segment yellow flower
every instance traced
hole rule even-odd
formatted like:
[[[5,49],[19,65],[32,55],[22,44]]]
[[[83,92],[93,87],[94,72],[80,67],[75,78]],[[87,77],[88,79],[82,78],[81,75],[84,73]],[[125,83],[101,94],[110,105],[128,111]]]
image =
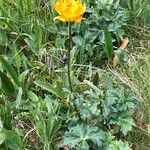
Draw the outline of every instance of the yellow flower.
[[[77,22],[81,22],[82,18],[83,19],[82,15],[83,15],[86,9],[85,3],[84,5],[81,1],[82,0],[57,0],[55,4],[54,3],[53,7],[59,15],[60,16],[58,16],[54,18],[55,20],[58,19],[64,22],[74,21]]]

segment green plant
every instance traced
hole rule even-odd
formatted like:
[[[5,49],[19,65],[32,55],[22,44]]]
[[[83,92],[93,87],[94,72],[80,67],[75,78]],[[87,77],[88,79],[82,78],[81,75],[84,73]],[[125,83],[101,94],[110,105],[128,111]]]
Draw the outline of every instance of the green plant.
[[[102,145],[102,141],[104,141],[106,137],[105,132],[104,132],[97,127],[96,126],[94,127],[87,125],[80,124],[82,125],[77,125],[69,128],[69,131],[65,132],[64,139],[64,144],[69,145],[69,146],[71,149],[74,148],[81,150],[87,150],[91,147],[89,147],[89,142],[92,148],[93,146],[94,148],[94,145],[98,146],[99,149]]]
[[[44,146],[43,147],[44,150],[52,150],[57,148],[57,145],[55,145],[55,140],[56,136],[55,138],[57,132],[61,125],[61,120],[59,118],[51,116],[49,116],[49,118],[45,120],[44,119],[44,118],[41,119],[36,121],[36,127],[37,133]]]
[[[129,110],[134,110],[136,106],[138,101],[138,97],[132,92],[130,90],[126,90],[122,88],[121,89],[117,89],[113,87],[112,81],[109,78],[107,79],[111,81],[106,83],[106,88],[99,89],[99,88],[94,85],[89,81],[86,80],[82,83],[87,85],[87,89],[83,92],[82,90],[82,94],[77,94],[76,92],[75,99],[76,106],[80,114],[80,116],[82,120],[81,121],[84,122],[85,126],[90,122],[91,126],[95,126],[99,127],[102,131],[106,132],[111,132],[114,136],[121,135],[121,131],[125,137],[129,131],[131,131],[132,127],[135,126],[132,116]],[[88,148],[91,148],[96,149],[89,143],[84,143],[81,139],[81,136],[77,136],[76,132],[80,130],[79,129],[79,125],[75,126],[75,129],[73,125],[71,125],[75,123],[80,121],[77,121],[72,118],[70,121],[70,124],[71,128],[69,128],[69,132],[67,132],[67,139],[72,139],[68,141],[68,140],[65,139],[65,144],[67,145],[71,145],[71,147],[81,147],[83,142],[83,146],[88,146]],[[126,144],[116,140],[118,147],[122,148],[124,144],[128,147]],[[72,137],[73,136],[73,134],[75,136],[73,141]],[[79,130],[75,131],[76,128]],[[71,143],[71,141],[73,142],[75,143]],[[87,127],[82,126],[85,128]],[[86,129],[81,129],[84,130]]]
[[[14,131],[12,128],[12,123],[11,108],[8,104],[4,106],[1,103],[0,108],[0,148],[3,148],[8,149],[8,148],[16,150],[21,149],[22,146],[21,135],[19,132],[20,131]]]
[[[123,51],[117,48],[121,40],[125,34],[124,26],[126,26],[129,15],[130,7],[124,5],[128,1],[116,0],[85,0],[87,7],[86,13],[83,16],[83,20],[80,24],[76,23],[64,23],[52,20],[56,15],[52,7],[54,0],[23,0],[1,0],[0,7],[0,105],[0,149],[5,150],[11,149],[16,150],[26,149],[31,150],[49,150],[68,149],[72,150],[77,149],[85,150],[89,149],[94,150],[98,149],[105,150],[130,150],[131,145],[135,149],[135,132],[140,130],[141,124],[139,128],[136,118],[136,112],[139,108],[139,97],[143,103],[142,112],[149,113],[149,81],[149,69],[149,56],[145,55],[141,60],[130,66],[130,62],[135,62],[128,55],[128,62],[126,55],[131,51]],[[117,74],[115,69],[108,69],[108,64],[105,60],[112,59],[115,52],[120,59],[120,64],[116,67],[121,72]],[[148,133],[146,132],[139,137],[138,141],[143,140],[148,137]],[[145,115],[143,120],[147,126],[149,115]],[[135,3],[136,7],[140,10],[145,7]],[[121,63],[126,59],[126,64]],[[69,38],[68,35],[68,24],[69,26]],[[138,86],[130,83],[135,82]],[[126,78],[127,74],[129,77],[128,81]],[[139,15],[143,15],[139,10]],[[107,64],[102,67],[101,64]]]
[[[129,91],[125,91],[124,89],[112,89],[114,90],[109,90],[106,92],[106,96],[104,101],[103,104],[103,115],[105,119],[106,117],[106,122],[109,124],[116,124],[122,128],[120,129],[123,133],[125,136],[129,130],[130,132],[132,128],[133,125],[134,127],[134,123],[132,118],[128,111],[130,110],[128,109],[134,109],[137,103],[137,99],[138,99],[133,93]]]
[[[146,24],[149,24],[150,22],[149,18],[150,6],[150,1],[148,0],[121,0],[122,4],[123,5],[127,7],[128,8],[131,15],[130,14],[131,21],[132,19],[134,20],[138,19],[138,18],[143,20]]]
[[[125,34],[124,29],[123,29],[128,19],[128,11],[120,6],[120,1],[108,1],[110,2],[103,0],[97,0],[93,1],[90,1],[85,15],[85,19],[83,23],[79,26],[75,25],[76,33],[75,31],[76,36],[73,38],[75,45],[77,53],[76,57],[77,63],[88,62],[86,61],[91,61],[94,63],[93,64],[97,65],[109,54],[105,53],[104,45],[106,40],[106,30],[104,35],[104,31],[105,27],[108,26],[108,31],[111,32],[113,45],[118,47],[118,44]],[[111,44],[109,49],[111,49],[110,51],[112,51],[112,45]],[[112,52],[111,53],[111,58],[112,56]]]
[[[135,53],[130,54],[128,62],[128,65],[125,65],[121,67],[118,67],[114,70],[109,70],[112,75],[113,80],[117,83],[116,84],[120,83],[131,88],[136,94],[139,98],[139,102],[138,106],[133,113],[134,120],[136,120],[136,125],[131,132],[127,137],[128,141],[130,141],[132,144],[133,149],[138,150],[142,150],[143,149],[148,150],[149,148],[149,140],[150,138],[149,129],[147,128],[150,121],[150,112],[149,110],[150,104],[149,100],[150,96],[149,92],[150,86],[149,76],[150,64],[149,49],[148,49],[141,47],[137,47],[137,45],[134,40],[134,42],[130,44],[135,46],[130,48],[133,52],[137,51],[136,55]],[[142,41],[141,36],[137,42],[139,43],[139,40]],[[148,42],[145,36],[144,35],[145,42]]]
[[[116,137],[113,136],[109,133],[108,132],[107,138],[104,149],[102,150],[131,150],[130,146],[129,146],[128,142],[119,140],[120,141],[113,139]]]

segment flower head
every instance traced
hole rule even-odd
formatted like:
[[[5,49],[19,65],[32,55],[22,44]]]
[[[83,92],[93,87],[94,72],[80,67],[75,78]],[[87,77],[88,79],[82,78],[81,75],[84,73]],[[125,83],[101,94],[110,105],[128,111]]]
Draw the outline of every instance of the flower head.
[[[54,18],[55,20],[58,19],[64,22],[75,21],[75,22],[79,22],[83,19],[82,15],[83,15],[86,9],[85,3],[84,5],[81,1],[82,0],[57,0],[53,6],[53,7],[59,15],[60,16],[58,16]]]

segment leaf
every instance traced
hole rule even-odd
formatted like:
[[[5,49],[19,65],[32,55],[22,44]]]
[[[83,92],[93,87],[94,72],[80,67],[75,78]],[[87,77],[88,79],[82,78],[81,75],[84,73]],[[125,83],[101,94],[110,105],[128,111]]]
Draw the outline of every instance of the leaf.
[[[18,93],[16,99],[16,108],[18,109],[21,102],[22,96],[23,91],[21,87],[18,88]]]
[[[0,131],[0,146],[5,140],[5,134],[2,132],[4,131]]]
[[[38,86],[45,90],[46,90],[51,93],[60,98],[61,99],[63,99],[62,95],[53,87],[53,85],[39,81],[35,81],[34,83]]]
[[[88,150],[89,149],[88,142],[89,141],[93,143],[94,144],[95,144],[100,148],[102,145],[102,141],[106,139],[106,135],[104,131],[100,130],[98,127],[94,126],[85,125],[81,124],[80,126],[79,124],[75,126],[69,128],[69,131],[65,132],[64,139],[64,143],[65,145],[69,145],[71,148],[75,148],[78,147],[78,149],[82,150],[82,147],[87,149],[84,150]]]
[[[125,136],[126,135],[127,135],[128,132],[132,130],[132,126],[134,126],[135,125],[132,118],[130,117],[126,118],[121,118],[117,124],[121,126],[121,130]]]
[[[127,135],[128,132],[132,130],[132,126],[135,126],[133,119],[131,116],[124,114],[122,115],[117,119],[113,121],[111,121],[111,123],[119,125],[121,128],[122,133],[125,135]]]
[[[48,141],[46,133],[46,124],[44,118],[39,118],[41,119],[37,121],[36,124],[36,130],[41,140],[41,141],[45,142],[43,141]]]
[[[9,130],[13,129],[12,128],[12,117],[11,110],[12,112],[11,107],[8,103],[6,108],[6,105],[5,107],[2,105],[0,105],[0,114],[1,118],[3,125],[2,123],[2,128]]]
[[[61,126],[61,121],[62,123],[61,119],[53,116],[50,116],[47,121],[47,132],[49,139],[53,139],[54,137],[55,135],[56,137],[56,133]]]
[[[128,142],[124,141],[126,142],[120,141],[122,140],[116,141],[118,140],[112,140],[114,141],[110,141],[108,144],[108,145],[105,146],[104,150],[132,150],[129,146]]]
[[[2,121],[0,116],[0,146],[5,140],[5,136],[2,129],[3,129],[3,126]]]
[[[7,71],[13,79],[15,83],[19,86],[21,86],[21,82],[20,84],[17,73],[15,71],[11,65],[1,56],[0,55],[0,60],[2,64]]]
[[[108,59],[112,59],[113,57],[113,47],[111,35],[108,30],[108,28],[106,28],[104,29],[105,43],[105,51],[107,55]]]
[[[45,118],[42,118],[36,122],[36,126],[37,132],[43,143],[47,143],[45,142],[49,143],[50,148],[52,145],[53,147],[54,141],[54,137],[56,137],[56,133],[60,127],[61,125],[61,120],[58,118],[54,116],[48,116],[50,117],[46,120],[43,119]]]
[[[42,46],[42,41],[43,35],[42,28],[38,25],[36,25],[35,29],[35,33],[34,42],[36,45],[36,46],[39,50],[38,54],[41,54],[40,50],[41,44]]]
[[[95,94],[91,91],[85,91],[83,96],[83,94],[81,95],[76,95],[75,103],[78,110],[83,121],[84,120],[89,121],[93,118],[97,116],[98,117],[100,113],[99,105],[100,105],[99,97],[96,96],[98,95],[93,95]]]
[[[45,96],[45,100],[48,113],[52,113],[54,108],[52,104],[53,98],[52,100],[52,96],[46,95]]]
[[[1,131],[3,127],[3,124],[0,116],[0,131]]]
[[[2,83],[1,88],[6,94],[10,95],[14,95],[15,93],[15,88],[13,84],[9,78],[2,72],[0,70],[0,75],[1,81]]]
[[[25,38],[25,42],[26,42],[28,46],[31,50],[33,52],[38,56],[42,55],[45,50],[47,50],[43,47],[42,43],[43,35],[42,29],[39,25],[35,25],[35,34],[27,38]]]
[[[77,46],[83,46],[85,41],[84,40],[81,36],[77,36],[73,37],[73,40]]]
[[[103,73],[102,76],[102,80],[104,84],[104,86],[106,86],[108,90],[111,90],[113,87],[113,83],[109,76],[108,75]]]
[[[89,88],[91,88],[97,92],[97,93],[101,93],[100,89],[99,89],[91,82],[87,80],[84,80],[84,84],[85,83],[91,87]]]
[[[63,85],[62,81],[60,82],[61,81],[57,81],[56,84],[55,90],[56,90],[58,95],[60,95],[60,98],[61,96],[63,100],[64,98],[64,91],[62,90],[64,85]]]
[[[19,76],[19,81],[23,83],[24,83],[25,78],[29,71],[30,70],[26,70],[22,72]]]
[[[18,50],[16,46],[14,46],[14,48],[12,50],[12,55],[13,53],[12,59],[16,67],[19,69],[21,65],[21,58],[19,54],[20,51]]]
[[[38,55],[39,53],[39,51],[38,51],[34,42],[33,38],[28,38],[30,37],[24,39],[28,46],[32,51],[33,52]]]
[[[17,131],[9,130],[4,130],[4,131],[6,138],[6,143],[9,148],[14,150],[18,150],[21,149],[21,139]]]
[[[38,98],[36,94],[31,91],[29,91],[28,95],[29,99],[30,99],[35,102],[38,102]]]
[[[88,150],[89,148],[88,143],[86,141],[82,141],[81,143],[80,150]]]

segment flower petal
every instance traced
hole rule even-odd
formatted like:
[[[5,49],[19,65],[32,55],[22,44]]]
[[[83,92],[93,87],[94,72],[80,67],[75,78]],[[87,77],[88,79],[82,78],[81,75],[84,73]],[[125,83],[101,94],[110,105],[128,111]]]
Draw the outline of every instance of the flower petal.
[[[64,22],[72,21],[79,22],[82,20],[82,16],[84,13],[86,9],[86,5],[81,2],[81,0],[57,0],[55,4],[53,6],[54,9],[58,12],[59,16],[54,18],[54,20],[58,19]]]
[[[84,18],[81,16],[77,17],[72,20],[76,22],[82,22],[80,21]]]
[[[57,0],[57,1],[54,5],[53,3],[53,7],[59,15],[62,15],[62,0]]]
[[[58,16],[54,18],[54,21],[57,20],[57,19],[62,21],[65,22],[67,21],[64,17],[60,16]]]

